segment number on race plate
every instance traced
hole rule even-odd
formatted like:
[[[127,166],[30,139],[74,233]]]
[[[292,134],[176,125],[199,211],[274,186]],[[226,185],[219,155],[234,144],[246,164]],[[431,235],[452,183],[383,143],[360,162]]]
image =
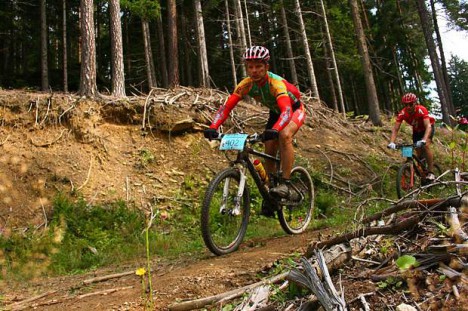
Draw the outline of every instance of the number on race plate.
[[[242,134],[236,133],[238,134],[225,134],[222,139],[221,142],[219,150],[243,150],[245,143],[246,140],[248,135],[246,134]]]

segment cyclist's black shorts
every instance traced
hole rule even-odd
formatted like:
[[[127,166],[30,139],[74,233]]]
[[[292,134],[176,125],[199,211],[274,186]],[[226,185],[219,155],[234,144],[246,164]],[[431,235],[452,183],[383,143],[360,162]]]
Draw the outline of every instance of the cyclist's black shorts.
[[[418,141],[422,139],[424,136],[425,132],[413,132],[413,142],[414,144]],[[434,135],[435,129],[434,124],[432,124],[431,127],[431,133],[429,138],[430,138],[432,142],[432,140]]]

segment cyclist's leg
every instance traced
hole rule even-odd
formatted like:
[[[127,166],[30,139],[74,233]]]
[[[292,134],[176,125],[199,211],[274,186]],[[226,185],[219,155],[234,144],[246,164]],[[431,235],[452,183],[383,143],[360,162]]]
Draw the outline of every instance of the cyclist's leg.
[[[276,140],[269,140],[264,143],[265,147],[265,153],[266,153],[272,156],[276,156],[279,146],[278,141]],[[275,161],[270,160],[266,159],[265,162],[265,169],[267,173],[267,174],[274,173],[276,170],[276,165]],[[269,119],[268,120],[265,129],[272,129],[273,125],[275,124],[279,117],[279,115],[274,113],[270,111]]]
[[[415,144],[424,137],[424,132],[413,132],[413,144]],[[416,155],[419,159],[423,159],[425,157],[425,153],[423,152],[423,148],[415,148]]]
[[[291,122],[279,133],[279,141],[281,160],[281,165],[283,177],[285,179],[290,179],[290,175],[291,171],[294,161],[294,156],[293,137],[299,128],[296,123]]]
[[[289,179],[294,162],[294,155],[293,138],[299,129],[303,124],[305,120],[305,116],[303,104],[299,109],[296,109],[293,113],[291,120],[287,126],[279,133],[279,145],[281,157],[281,166],[284,179]]]
[[[264,143],[265,147],[265,153],[266,153],[272,156],[276,156],[278,149],[278,141],[274,140],[269,140],[271,141],[267,141]],[[270,160],[266,159],[265,162],[265,169],[267,173],[267,174],[276,172],[275,171],[276,167],[275,168],[276,165],[275,161]]]
[[[434,135],[435,129],[433,124],[432,126],[432,130],[429,138],[424,147],[424,151],[427,162],[429,172],[434,172],[434,165],[433,154],[430,145],[432,144],[432,140]]]

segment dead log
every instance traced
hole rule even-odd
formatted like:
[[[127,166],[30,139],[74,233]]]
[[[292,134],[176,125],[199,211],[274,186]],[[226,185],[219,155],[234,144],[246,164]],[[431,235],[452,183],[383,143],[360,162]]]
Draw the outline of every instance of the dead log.
[[[457,271],[442,263],[439,263],[439,266],[438,271],[442,273],[447,276],[450,280],[455,281],[460,281],[466,285],[468,285],[468,277],[467,277],[462,273]]]
[[[464,256],[468,256],[468,245],[467,243],[463,244],[455,244],[451,243],[453,244],[439,245],[432,245],[427,248],[427,250],[436,253],[449,253],[456,254]]]
[[[459,220],[457,211],[455,208],[451,207],[449,209],[449,213],[447,216],[447,223],[450,225],[449,234],[455,241],[455,243],[459,244],[464,243],[468,243],[468,236],[463,230]]]
[[[354,232],[342,235],[326,241],[318,242],[314,242],[310,244],[305,254],[306,257],[311,257],[315,249],[325,248],[334,245],[342,243],[347,243],[351,240],[359,237],[363,237],[371,235],[386,234],[391,234],[393,235],[412,228],[417,225],[420,220],[428,213],[436,209],[446,209],[451,206],[460,207],[461,199],[458,195],[447,199],[437,199],[414,201],[405,201],[398,203],[393,207],[362,220],[363,223],[369,223],[396,212],[412,208],[418,208],[424,210],[424,212],[412,216],[392,226],[371,227],[359,229]]]
[[[327,241],[320,242],[316,242],[309,245],[307,250],[305,254],[306,257],[311,257],[315,249],[320,249],[330,247],[330,246],[342,243],[347,243],[351,240],[355,238],[367,236],[371,235],[386,234],[396,234],[401,232],[404,230],[410,229],[417,225],[421,218],[423,217],[421,212],[421,214],[413,216],[392,226],[387,226],[366,228],[360,229],[354,232],[342,235],[334,238]]]
[[[104,276],[97,277],[89,279],[83,281],[84,286],[85,285],[89,284],[103,281],[124,276],[135,274],[135,271],[129,271],[125,272],[116,274],[112,274]]]
[[[243,303],[234,309],[234,311],[253,311],[258,309],[259,308],[266,307],[268,302],[269,295],[270,285],[265,285],[253,289],[251,295],[245,299],[244,299]]]
[[[83,294],[77,297],[79,299],[87,298],[88,297],[98,295],[105,295],[119,291],[133,288],[133,286],[128,286],[124,287],[121,287],[108,289],[94,292]]]
[[[267,284],[274,284],[280,281],[285,279],[289,272],[285,272],[273,277],[269,279],[265,280],[236,289],[227,292],[212,296],[184,302],[178,303],[168,306],[168,309],[174,311],[181,311],[199,309],[207,305],[214,304],[218,302],[227,297],[231,297],[229,298],[232,299],[239,297],[249,290],[259,286],[263,286]]]
[[[325,261],[322,255],[321,251],[316,252],[317,262],[321,270],[316,270],[308,260],[304,258],[301,258],[302,266],[304,270],[303,274],[297,269],[292,270],[288,277],[288,279],[312,291],[326,311],[339,310],[345,310],[346,303],[342,297],[340,297],[333,284],[329,275],[327,265],[323,262]],[[321,271],[324,281],[319,277],[317,271]]]
[[[410,200],[399,202],[393,206],[381,212],[377,213],[362,220],[361,223],[366,224],[380,219],[391,214],[408,209],[412,209],[416,208],[424,210],[435,207],[447,208],[451,206],[456,207],[461,207],[461,198],[458,196],[448,198],[444,199],[413,200]]]
[[[56,290],[54,290],[35,296],[31,297],[27,299],[14,303],[10,305],[6,306],[6,310],[22,310],[28,308],[29,306],[28,304],[31,302],[42,298],[48,296],[57,292]]]

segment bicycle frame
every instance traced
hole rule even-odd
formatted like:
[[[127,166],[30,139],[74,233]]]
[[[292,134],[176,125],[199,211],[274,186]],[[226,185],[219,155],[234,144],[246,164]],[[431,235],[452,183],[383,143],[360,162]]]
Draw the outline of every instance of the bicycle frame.
[[[263,198],[266,200],[271,200],[271,197],[266,186],[255,168],[252,161],[248,155],[251,154],[262,158],[271,160],[276,162],[277,167],[279,167],[280,161],[279,157],[272,156],[263,152],[258,151],[250,147],[245,147],[244,150],[238,152],[237,157],[235,161],[233,161],[233,165],[240,164],[241,168],[246,166],[250,173]],[[247,177],[244,170],[240,168],[241,178],[241,183],[239,189],[239,196],[240,198],[244,190],[245,184]],[[281,171],[277,170],[275,174],[276,179],[280,175]]]
[[[422,159],[421,159],[413,152],[411,156],[405,156],[406,160],[406,162],[411,164],[411,175],[410,184],[412,188],[414,185],[414,173],[416,172],[417,175],[422,179],[426,178],[426,173],[425,164]],[[413,147],[413,145],[401,145],[401,147],[409,147],[409,146]]]
[[[217,255],[223,255],[235,251],[242,242],[247,230],[251,208],[250,186],[247,182],[247,174],[250,173],[262,197],[262,211],[266,209],[276,215],[283,230],[289,234],[299,234],[305,231],[313,217],[314,205],[314,190],[313,181],[307,170],[300,166],[294,166],[291,171],[291,180],[289,186],[289,194],[287,198],[277,198],[269,193],[268,186],[275,186],[281,181],[282,175],[279,156],[274,156],[256,150],[252,147],[261,141],[258,134],[232,133],[216,138],[221,142],[219,149],[225,151],[235,151],[227,156],[230,165],[215,175],[209,184],[204,197],[201,212],[201,229],[203,240],[210,251]],[[275,171],[269,175],[271,183],[264,182],[254,165],[254,159],[259,157],[275,162]]]

